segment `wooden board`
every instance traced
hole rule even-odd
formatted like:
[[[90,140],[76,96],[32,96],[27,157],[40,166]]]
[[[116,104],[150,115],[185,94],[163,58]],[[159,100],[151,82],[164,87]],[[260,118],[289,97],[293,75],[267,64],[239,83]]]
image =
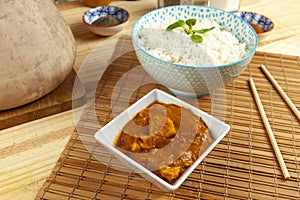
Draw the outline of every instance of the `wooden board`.
[[[25,105],[12,109],[0,111],[0,130],[20,124],[54,114],[68,110],[72,109],[72,106],[77,107],[83,105],[85,102],[85,89],[80,83],[80,81],[76,80],[76,87],[73,88],[74,82],[76,78],[76,73],[73,69],[64,82],[54,90],[48,94],[41,98],[35,101]]]
[[[218,97],[209,95],[196,100],[185,100],[189,102],[198,101],[200,109],[210,113],[213,112],[212,105],[225,109],[226,113],[224,120],[231,126],[231,130],[200,164],[187,179],[178,190],[171,192],[162,191],[154,185],[146,181],[137,174],[125,171],[126,167],[96,142],[93,136],[96,131],[111,120],[117,113],[122,111],[122,106],[116,108],[111,105],[129,105],[144,95],[153,88],[167,89],[158,84],[146,84],[150,78],[144,70],[131,70],[139,64],[133,52],[129,52],[121,57],[109,66],[98,85],[94,103],[85,110],[73,134],[51,174],[37,195],[36,199],[145,199],[281,199],[300,199],[300,167],[299,163],[300,153],[300,122],[286,104],[259,68],[259,64],[264,64],[286,92],[296,106],[300,109],[300,57],[257,52],[249,66],[232,84],[227,85],[224,91],[226,95],[225,101],[218,102]],[[248,81],[249,77],[253,77],[257,88],[279,146],[291,176],[290,180],[284,180],[278,163],[250,90]],[[129,99],[124,98],[124,91],[130,91]],[[126,78],[131,76],[136,78]]]

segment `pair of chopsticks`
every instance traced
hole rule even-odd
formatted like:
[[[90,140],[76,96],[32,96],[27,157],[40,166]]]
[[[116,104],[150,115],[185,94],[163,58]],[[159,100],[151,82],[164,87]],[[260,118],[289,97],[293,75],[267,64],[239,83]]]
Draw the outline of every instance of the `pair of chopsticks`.
[[[250,86],[253,94],[262,119],[270,140],[276,156],[282,171],[285,179],[289,179],[290,175],[283,159],[282,155],[280,151],[274,135],[268,120],[262,104],[255,85],[253,80],[254,79],[250,78]],[[300,113],[296,106],[294,105],[290,99],[282,89],[264,65],[261,65],[261,68],[270,81],[274,86],[295,114],[298,118],[300,121]]]

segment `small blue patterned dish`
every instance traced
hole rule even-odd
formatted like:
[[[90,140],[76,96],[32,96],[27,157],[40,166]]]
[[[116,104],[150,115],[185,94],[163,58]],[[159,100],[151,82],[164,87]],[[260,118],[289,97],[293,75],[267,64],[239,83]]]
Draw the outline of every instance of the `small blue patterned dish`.
[[[237,16],[229,12],[215,8],[195,5],[180,5],[176,6],[171,6],[157,9],[146,14],[136,21],[132,29],[132,39],[136,55],[146,72],[162,85],[166,87],[176,95],[191,98],[197,98],[212,93],[216,90],[222,88],[227,84],[232,83],[246,68],[252,59],[258,45],[258,38],[256,33],[252,27],[244,20]],[[178,64],[161,59],[145,50],[149,47],[145,47],[140,43],[141,33],[145,28],[152,27],[156,27],[166,21],[172,21],[185,20],[193,18],[200,20],[208,19],[216,22],[223,28],[232,33],[238,40],[246,45],[246,52],[245,56],[238,60],[236,60],[227,64],[198,66],[191,65]],[[178,47],[174,46],[175,51],[171,50],[171,51],[175,52]],[[227,52],[223,52],[224,56]],[[234,54],[238,52],[231,52]]]
[[[130,15],[128,11],[123,8],[118,7],[114,6],[101,6],[87,10],[84,14],[83,13],[82,20],[87,27],[94,33],[98,35],[105,36],[109,36],[115,34],[125,28],[129,21],[130,17]],[[98,21],[103,19],[101,23]]]
[[[261,40],[267,36],[274,28],[274,24],[271,19],[263,15],[257,13],[244,11],[240,11],[242,12],[233,13],[236,15],[247,21],[255,30],[260,40]]]

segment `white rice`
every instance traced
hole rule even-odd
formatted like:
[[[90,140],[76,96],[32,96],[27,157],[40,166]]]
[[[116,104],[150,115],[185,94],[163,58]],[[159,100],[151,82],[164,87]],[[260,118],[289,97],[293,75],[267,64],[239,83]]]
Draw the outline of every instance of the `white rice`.
[[[165,31],[166,27],[175,21],[167,21],[163,24],[149,27],[143,27],[143,29],[140,33],[138,41],[141,46],[152,55],[167,61],[180,64],[194,66],[213,66],[231,63],[242,58],[247,54],[246,45],[245,43],[241,43],[232,33],[222,29],[215,21],[211,21],[207,19],[199,21],[193,27],[193,29],[199,29],[215,27],[214,29],[201,35],[203,39],[202,43],[195,43],[191,41],[190,36],[185,33],[182,28],[177,28],[170,31]]]

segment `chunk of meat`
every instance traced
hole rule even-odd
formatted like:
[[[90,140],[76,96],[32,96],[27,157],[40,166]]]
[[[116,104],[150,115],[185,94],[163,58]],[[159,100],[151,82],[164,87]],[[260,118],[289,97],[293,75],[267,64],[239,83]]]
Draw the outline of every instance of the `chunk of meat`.
[[[159,172],[161,175],[163,177],[169,181],[170,182],[171,182],[178,177],[181,170],[181,167],[177,166],[178,167],[174,167],[164,166],[166,167],[162,167],[159,171]]]

